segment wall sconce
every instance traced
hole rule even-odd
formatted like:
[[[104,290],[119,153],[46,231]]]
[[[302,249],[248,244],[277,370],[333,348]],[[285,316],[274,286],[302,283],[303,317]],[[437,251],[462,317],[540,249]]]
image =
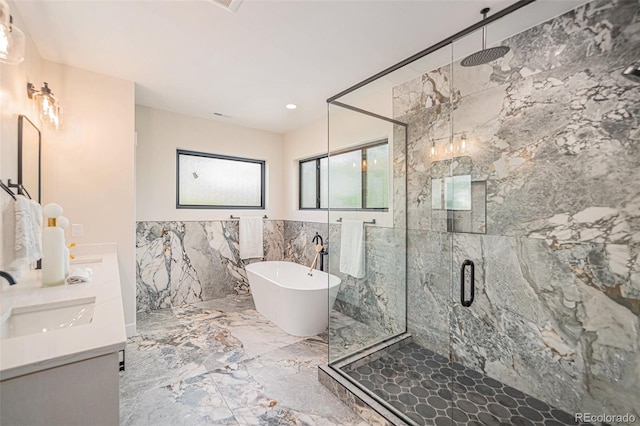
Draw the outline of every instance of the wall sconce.
[[[25,46],[25,36],[23,32],[13,24],[12,16],[10,14],[8,3],[4,0],[0,0],[0,62],[13,65],[18,64],[24,60]]]
[[[35,102],[38,110],[39,116],[43,123],[47,124],[55,130],[58,130],[60,125],[62,110],[56,97],[54,96],[47,83],[45,82],[43,87],[39,91],[35,89],[34,85],[30,83],[27,84],[28,97]]]

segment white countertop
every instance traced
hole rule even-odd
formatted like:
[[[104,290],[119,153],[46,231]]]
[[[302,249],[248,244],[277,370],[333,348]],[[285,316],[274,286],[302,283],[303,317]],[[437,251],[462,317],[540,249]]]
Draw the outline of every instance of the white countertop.
[[[95,297],[95,306],[91,323],[53,331],[9,338],[0,340],[0,381],[50,368],[119,351],[125,348],[126,336],[117,256],[115,244],[82,245],[73,249],[76,258],[71,265],[70,270],[80,267],[90,267],[93,271],[92,281],[87,283],[46,287],[41,287],[41,271],[30,271],[13,286],[3,288],[0,292],[0,318],[7,318],[13,308],[82,298]]]

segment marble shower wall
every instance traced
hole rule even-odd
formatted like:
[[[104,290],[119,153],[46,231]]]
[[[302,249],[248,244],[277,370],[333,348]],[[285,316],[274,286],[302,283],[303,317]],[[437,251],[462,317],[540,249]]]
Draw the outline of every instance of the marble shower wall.
[[[640,384],[640,129],[640,86],[620,76],[623,68],[640,59],[640,2],[607,0],[593,2],[503,41],[512,49],[504,59],[468,69],[457,63],[429,72],[394,89],[394,118],[409,123],[408,157],[409,329],[419,343],[448,354],[450,336],[454,359],[570,412],[631,413],[639,416]],[[448,232],[446,212],[431,209],[431,181],[449,175],[471,174],[473,182],[486,182],[486,223],[480,234]],[[458,268],[465,258],[476,263],[476,300],[470,309],[458,304]],[[450,160],[430,157],[432,139],[438,149],[448,142],[451,127],[455,138],[466,132],[472,145],[467,155]]]
[[[238,232],[239,220],[227,221],[183,222],[137,222],[136,252],[137,280],[137,311],[145,311],[159,309],[223,297],[230,294],[249,294],[249,286],[244,266],[248,262],[239,258]],[[266,260],[283,260],[284,254],[283,241],[284,221],[264,220],[264,247]],[[249,259],[248,264],[256,260]]]

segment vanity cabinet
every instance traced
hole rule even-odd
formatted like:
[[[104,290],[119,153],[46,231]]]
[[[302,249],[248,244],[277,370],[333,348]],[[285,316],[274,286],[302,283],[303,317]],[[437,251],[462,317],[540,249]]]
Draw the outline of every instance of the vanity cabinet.
[[[3,288],[0,294],[1,317],[2,323],[0,346],[0,425],[117,425],[119,421],[119,352],[125,348],[126,336],[118,267],[115,244],[102,244],[76,248],[76,261],[70,267],[91,267],[94,274],[90,283],[57,286],[45,288],[41,286],[40,271],[31,271],[29,276],[8,288]],[[53,318],[70,307],[90,305],[91,318],[76,325],[40,330],[40,321],[52,311]],[[36,311],[40,315],[29,315]]]
[[[116,352],[20,376],[0,382],[0,424],[4,425],[119,425],[119,392],[118,353]]]

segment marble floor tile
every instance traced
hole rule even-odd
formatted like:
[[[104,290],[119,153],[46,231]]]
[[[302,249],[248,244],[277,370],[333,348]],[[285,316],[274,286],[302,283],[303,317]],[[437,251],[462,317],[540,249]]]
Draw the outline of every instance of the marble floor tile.
[[[319,383],[317,377],[317,365],[327,363],[327,335],[308,338],[289,336],[267,320],[254,309],[252,299],[234,295],[221,299],[191,304],[176,308],[139,313],[137,322],[139,334],[128,340],[126,352],[126,370],[120,373],[120,424],[127,425],[324,425],[364,426],[366,423]]]
[[[331,359],[334,360],[350,354],[360,349],[368,347],[391,335],[362,322],[355,320],[348,316],[334,310],[331,314],[328,333],[329,349]]]
[[[203,309],[213,310],[217,310],[225,312],[240,312],[250,310],[256,310],[252,295],[233,295],[223,298],[193,303],[193,306]]]

